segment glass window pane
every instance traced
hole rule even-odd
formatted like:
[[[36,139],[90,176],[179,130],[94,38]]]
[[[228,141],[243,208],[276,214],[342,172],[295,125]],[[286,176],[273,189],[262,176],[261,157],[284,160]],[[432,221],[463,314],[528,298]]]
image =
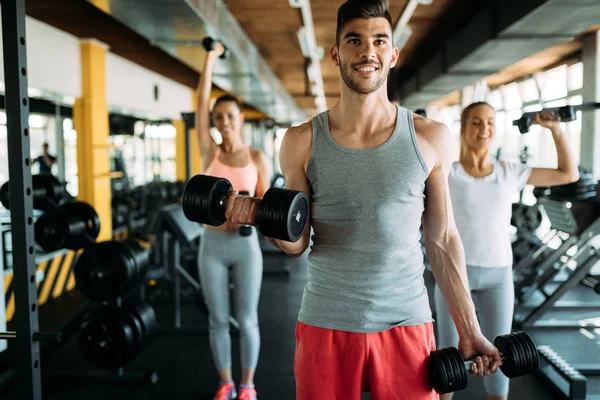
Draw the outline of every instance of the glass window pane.
[[[516,83],[513,83],[506,85],[501,88],[504,100],[505,110],[511,110],[520,109],[523,105],[519,91]]]
[[[545,101],[552,100],[567,96],[567,65],[563,65],[544,72],[538,75],[538,81],[541,91],[541,98]]]
[[[549,108],[562,107],[567,105],[567,99],[563,98],[563,99],[554,100],[554,101],[545,102],[544,104],[544,108]]]
[[[506,113],[501,111],[497,112],[495,117],[496,133],[497,135],[500,134],[504,135],[506,131]]]
[[[583,88],[583,65],[581,61],[568,67],[568,90],[577,90]]]
[[[521,94],[523,102],[531,102],[537,100],[539,96],[537,85],[534,79],[533,78],[523,81],[518,84]]]
[[[474,92],[474,85],[470,85],[462,89],[462,96],[461,102],[463,107],[467,106],[473,102]]]
[[[533,104],[535,105],[531,105],[523,107],[523,113],[528,112],[541,111],[543,107],[539,104]]]
[[[503,104],[502,95],[500,91],[501,90],[494,90],[487,93],[486,100],[495,110],[499,110],[503,109]]]
[[[580,105],[583,103],[583,99],[582,95],[577,95],[569,98],[568,103],[570,105]]]

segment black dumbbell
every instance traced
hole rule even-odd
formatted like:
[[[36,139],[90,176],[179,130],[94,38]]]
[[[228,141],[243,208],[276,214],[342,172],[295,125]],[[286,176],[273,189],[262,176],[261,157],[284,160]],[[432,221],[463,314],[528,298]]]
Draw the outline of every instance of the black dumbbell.
[[[64,185],[58,181],[58,179],[49,174],[32,175],[32,187],[28,193],[33,197],[33,208],[37,210],[42,210],[46,211],[56,209],[64,198],[66,193]],[[9,182],[5,182],[0,189],[0,200],[5,208],[10,209]]]
[[[42,249],[48,252],[58,250],[62,248],[73,250],[78,250],[93,245],[99,234],[100,228],[100,222],[99,217],[94,208],[90,205],[84,202],[72,202],[63,204],[57,209],[46,213],[39,217],[34,226],[35,235],[35,239]]]
[[[305,228],[308,209],[308,200],[302,192],[278,188],[270,188],[261,200],[257,217],[252,225],[257,226],[263,236],[293,242],[297,241],[302,235]],[[185,216],[191,221],[214,226],[219,226],[226,222],[225,212],[227,205],[227,196],[233,185],[226,179],[204,175],[195,175],[187,184],[182,197],[182,206]]]
[[[500,368],[506,377],[512,378],[536,372],[539,367],[539,356],[537,348],[531,337],[526,332],[516,332],[516,333],[500,336],[495,339],[494,344],[501,353],[502,366]],[[465,389],[468,385],[468,373],[474,360],[464,361],[458,349],[451,347],[430,352],[430,377],[432,387],[440,394],[453,392]]]
[[[202,44],[204,48],[207,52],[215,50],[217,41],[210,37],[205,37],[202,42]],[[224,52],[223,53],[220,57],[222,59],[226,59],[228,55],[228,48],[221,42],[224,48]]]

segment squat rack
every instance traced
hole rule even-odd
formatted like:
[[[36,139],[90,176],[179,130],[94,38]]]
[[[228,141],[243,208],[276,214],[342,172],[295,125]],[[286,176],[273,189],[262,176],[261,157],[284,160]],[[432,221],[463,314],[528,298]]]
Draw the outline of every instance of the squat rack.
[[[38,328],[35,246],[33,223],[33,209],[29,127],[29,108],[26,53],[26,33],[25,0],[1,0],[5,91],[5,102],[7,121],[8,160],[10,189],[9,193],[10,207],[13,263],[15,292],[15,321],[19,331],[0,333],[2,339],[16,339],[18,384],[20,398],[42,399],[40,351],[39,341],[48,338],[60,340],[59,335],[39,333]]]

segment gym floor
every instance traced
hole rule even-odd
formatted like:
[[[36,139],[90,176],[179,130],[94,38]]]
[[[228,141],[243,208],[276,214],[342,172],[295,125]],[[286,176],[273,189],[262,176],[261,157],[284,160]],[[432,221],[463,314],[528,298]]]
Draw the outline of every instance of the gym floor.
[[[218,379],[212,363],[207,334],[184,334],[162,334],[131,364],[125,368],[125,372],[142,372],[154,369],[159,373],[159,381],[156,385],[138,384],[134,385],[99,383],[75,379],[57,380],[46,375],[43,392],[45,399],[78,400],[112,399],[163,399],[168,398],[210,400],[215,390]],[[259,364],[256,375],[256,386],[261,400],[295,399],[295,387],[293,371],[294,332],[303,289],[307,278],[306,258],[290,258],[278,253],[264,253],[265,269],[280,269],[283,265],[290,267],[291,273],[288,277],[264,277],[259,312],[262,343]],[[534,332],[533,336],[539,344],[545,344],[557,349],[568,362],[598,362],[597,346],[591,354],[585,350],[586,342],[578,331]],[[544,383],[533,375],[511,380],[510,400],[529,399],[549,399],[560,398],[554,393],[549,391]],[[76,338],[72,338],[50,359],[49,366],[53,371],[94,371],[82,358],[76,346]],[[194,329],[206,329],[208,319],[191,303],[185,305],[182,314],[184,327]],[[481,379],[470,378],[468,389],[458,393],[454,399],[486,399]],[[153,304],[162,328],[168,328],[172,321],[171,304],[165,300]],[[239,380],[239,351],[237,336],[233,335],[234,377]],[[61,305],[57,303],[50,312],[58,325],[68,317],[61,314]],[[600,393],[600,379],[589,381],[589,393]],[[5,393],[0,393],[3,399],[18,399],[15,388]],[[74,292],[69,301],[86,301]],[[40,316],[40,321],[47,321],[48,315]],[[369,399],[368,393],[362,399]]]

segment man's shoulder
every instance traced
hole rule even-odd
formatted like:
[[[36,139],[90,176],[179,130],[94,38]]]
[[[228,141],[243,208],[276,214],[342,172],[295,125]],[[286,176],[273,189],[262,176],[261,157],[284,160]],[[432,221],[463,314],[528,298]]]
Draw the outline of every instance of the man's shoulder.
[[[439,140],[450,134],[449,130],[444,124],[425,117],[421,116],[417,114],[413,114],[413,121],[415,129],[416,134],[431,142]]]
[[[288,128],[285,134],[284,139],[287,143],[294,145],[292,146],[305,145],[310,144],[312,140],[312,121],[308,121],[304,123],[293,127]]]

